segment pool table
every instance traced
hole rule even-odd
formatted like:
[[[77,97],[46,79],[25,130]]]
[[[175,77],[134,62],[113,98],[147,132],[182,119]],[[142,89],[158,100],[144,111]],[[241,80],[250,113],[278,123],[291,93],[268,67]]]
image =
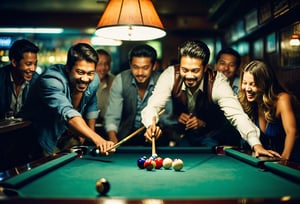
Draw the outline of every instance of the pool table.
[[[77,147],[75,152],[63,153],[53,158],[45,160],[42,164],[33,166],[34,162],[26,165],[27,170],[15,169],[18,173],[1,181],[2,191],[1,203],[81,203],[93,204],[100,203],[174,203],[284,203],[300,203],[300,170],[285,166],[276,161],[268,161],[256,158],[235,149],[219,147],[213,148],[191,148],[157,147],[156,153],[163,158],[168,157],[172,159],[179,158],[184,161],[184,166],[179,172],[172,169],[167,170],[163,168],[150,170],[140,169],[137,165],[137,159],[143,156],[151,157],[151,147],[119,147],[115,153],[108,156],[90,154],[93,147]],[[110,184],[110,189],[107,195],[101,195],[95,189],[96,181],[101,178],[106,178]]]

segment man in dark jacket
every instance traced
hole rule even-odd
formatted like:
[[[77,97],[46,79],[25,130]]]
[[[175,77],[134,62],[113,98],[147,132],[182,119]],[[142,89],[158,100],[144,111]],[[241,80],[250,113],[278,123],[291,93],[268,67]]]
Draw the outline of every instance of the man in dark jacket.
[[[22,39],[14,42],[9,51],[10,64],[0,68],[0,93],[1,97],[0,104],[0,118],[4,118],[6,112],[12,111],[15,116],[18,113],[26,100],[29,89],[38,77],[38,74],[36,73],[37,63],[37,55],[39,48],[28,40]]]

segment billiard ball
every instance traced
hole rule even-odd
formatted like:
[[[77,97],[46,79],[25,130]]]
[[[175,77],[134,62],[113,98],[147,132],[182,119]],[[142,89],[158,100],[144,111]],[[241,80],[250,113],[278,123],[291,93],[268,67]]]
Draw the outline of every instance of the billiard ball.
[[[102,195],[106,195],[107,193],[110,189],[110,183],[104,178],[99,179],[96,183],[96,189],[98,193]]]
[[[144,156],[140,158],[137,160],[137,165],[140,169],[144,169],[144,167],[145,169],[144,164],[147,158],[145,157],[147,156]]]
[[[96,147],[91,150],[91,154],[94,156],[98,156],[100,154],[100,150]]]
[[[160,169],[163,165],[163,159],[160,157],[158,157],[154,160],[156,164],[155,168],[157,169]]]
[[[163,167],[166,169],[170,169],[172,165],[172,159],[168,158],[165,158],[163,161]]]
[[[222,146],[216,146],[215,149],[216,154],[221,155],[225,155],[224,147]]]
[[[154,160],[159,156],[157,154],[153,154],[150,158]]]
[[[180,171],[183,167],[183,161],[180,159],[174,159],[172,164],[172,168],[176,171]]]
[[[144,167],[149,171],[150,171],[155,168],[156,164],[155,161],[150,158],[148,159],[144,162]]]

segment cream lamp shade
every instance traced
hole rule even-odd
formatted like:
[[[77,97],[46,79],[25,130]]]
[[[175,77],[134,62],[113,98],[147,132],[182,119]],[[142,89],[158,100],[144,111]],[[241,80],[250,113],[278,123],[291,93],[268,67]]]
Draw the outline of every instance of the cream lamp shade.
[[[127,41],[144,41],[156,39],[164,37],[166,34],[162,23],[157,13],[151,0],[110,0],[107,5],[100,19],[96,29],[96,35],[101,37]]]

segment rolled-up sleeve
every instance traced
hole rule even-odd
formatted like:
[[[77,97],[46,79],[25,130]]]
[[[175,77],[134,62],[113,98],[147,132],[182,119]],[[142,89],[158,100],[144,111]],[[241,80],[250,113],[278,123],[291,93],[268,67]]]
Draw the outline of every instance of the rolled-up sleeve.
[[[259,139],[260,131],[243,110],[241,105],[229,84],[226,78],[222,73],[218,72],[213,86],[212,95],[213,101],[218,104],[221,109],[228,120],[239,132],[241,134],[242,138],[246,140],[252,148],[255,144],[261,144]]]
[[[146,128],[152,124],[153,118],[155,115],[157,123],[159,121],[159,117],[158,114],[165,106],[167,102],[171,95],[172,90],[174,83],[174,68],[175,67],[171,66],[164,70],[163,72],[160,76],[157,82],[153,91],[153,93],[149,99],[148,102],[147,106],[143,109],[141,113],[142,117],[142,122]]]

